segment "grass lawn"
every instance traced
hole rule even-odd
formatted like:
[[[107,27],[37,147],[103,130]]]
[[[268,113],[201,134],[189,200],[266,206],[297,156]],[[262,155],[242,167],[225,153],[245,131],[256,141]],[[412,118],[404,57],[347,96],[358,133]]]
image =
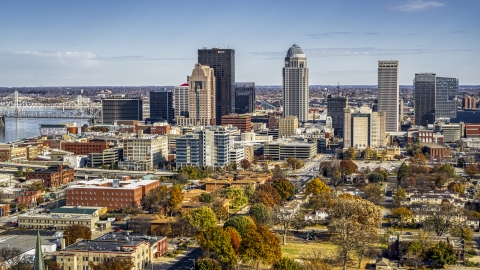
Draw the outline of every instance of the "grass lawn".
[[[318,242],[310,241],[307,243],[294,243],[296,242],[288,243],[287,241],[287,245],[281,245],[283,256],[294,259],[309,255],[312,251],[320,251],[325,254],[329,253],[331,254],[336,252],[336,246],[328,242]]]

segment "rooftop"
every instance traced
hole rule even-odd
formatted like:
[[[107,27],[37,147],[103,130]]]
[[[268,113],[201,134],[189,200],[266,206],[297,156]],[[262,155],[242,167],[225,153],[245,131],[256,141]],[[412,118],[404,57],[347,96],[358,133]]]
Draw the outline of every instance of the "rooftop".
[[[161,236],[151,236],[139,235],[127,233],[111,233],[103,236],[97,239],[93,240],[84,240],[76,243],[69,246],[64,249],[68,251],[71,250],[96,251],[109,252],[126,252],[128,253],[133,252],[133,247],[137,246],[144,242],[145,242],[152,246],[156,243],[166,237]]]
[[[305,57],[305,55],[303,50],[299,45],[295,44],[294,44],[289,49],[286,56],[287,58],[292,57]]]

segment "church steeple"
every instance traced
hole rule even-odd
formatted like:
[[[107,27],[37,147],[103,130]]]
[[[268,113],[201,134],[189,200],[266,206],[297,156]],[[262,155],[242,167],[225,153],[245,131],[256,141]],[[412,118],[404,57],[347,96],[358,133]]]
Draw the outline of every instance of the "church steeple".
[[[37,235],[35,251],[34,266],[33,270],[46,270],[45,264],[43,259],[43,255],[41,241],[39,230],[37,230]]]

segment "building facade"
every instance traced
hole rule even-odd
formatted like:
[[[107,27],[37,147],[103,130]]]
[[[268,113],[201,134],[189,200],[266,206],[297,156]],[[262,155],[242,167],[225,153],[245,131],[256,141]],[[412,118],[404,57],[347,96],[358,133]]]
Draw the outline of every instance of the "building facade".
[[[222,116],[222,124],[223,126],[230,125],[237,127],[242,133],[245,132],[250,132],[252,129],[251,115],[247,115],[229,114],[231,115],[226,115]]]
[[[106,98],[102,98],[102,123],[113,123],[118,120],[143,120],[143,101],[140,97],[138,98],[129,98],[122,95],[118,95]]]
[[[372,148],[386,147],[386,112],[373,112],[369,107],[365,106],[357,112],[353,112],[353,110],[349,108],[345,109],[344,136],[344,148],[354,147],[358,149],[365,149],[368,145]]]
[[[283,71],[283,95],[284,107],[283,116],[296,116],[300,122],[304,122],[308,121],[309,89],[309,71],[307,67],[307,60],[303,50],[300,46],[294,44],[288,51],[285,59]]]
[[[255,82],[239,82],[235,84],[235,113],[241,114],[252,113],[255,111]]]
[[[30,172],[26,172],[25,175],[26,180],[37,179],[41,179],[44,187],[49,188],[64,185],[74,180],[74,169],[70,168],[64,168],[61,164],[56,167],[52,167],[48,169],[43,169]]]
[[[124,149],[123,154],[123,161],[128,163],[129,161],[136,162],[134,161],[141,162],[145,166],[142,170],[153,170],[157,166],[159,166],[161,162],[165,162],[168,158],[168,140],[167,136],[157,136],[155,137],[149,136],[147,137],[124,139],[123,142]],[[130,165],[124,164],[125,167]],[[119,164],[120,168],[123,165]]]
[[[179,86],[175,86],[173,91],[174,93],[174,111],[175,117],[180,116],[182,116],[188,118],[189,116],[189,85],[190,84],[186,83]]]
[[[150,114],[149,118],[155,121],[166,121],[172,123],[174,119],[174,103],[173,98],[174,94],[172,90],[163,89],[161,90],[155,90],[150,92]]]
[[[450,121],[451,118],[457,118],[457,111],[458,103],[457,98],[458,94],[459,80],[455,78],[437,77],[436,76],[435,94],[435,121],[443,120]]]
[[[331,121],[333,129],[334,129],[334,135],[339,137],[343,137],[344,114],[344,109],[348,107],[348,102],[347,98],[343,97],[333,97],[329,96],[328,98],[327,96],[327,116],[330,116],[332,121]]]
[[[296,134],[296,130],[298,129],[298,118],[295,116],[287,116],[287,117],[279,119],[279,137],[286,137],[291,136]]]
[[[109,148],[109,144],[108,141],[102,140],[91,140],[87,142],[63,142],[63,140],[60,144],[61,146],[61,150],[71,152],[75,155],[87,155],[91,153],[100,153]]]
[[[435,120],[435,92],[436,74],[432,73],[419,73],[415,75],[414,83],[414,87],[415,111],[414,109],[415,117],[415,125],[426,126],[429,124],[434,124]]]
[[[223,115],[227,115],[235,111],[235,89],[234,85],[235,81],[235,49],[213,48],[210,49],[204,48],[198,50],[198,62],[202,65],[207,65],[214,69],[214,74],[216,82],[215,85],[215,117],[217,126],[221,124],[221,118]]]
[[[399,61],[378,61],[378,111],[382,111],[386,113],[386,132],[397,132],[399,125],[399,108],[398,104],[399,96]]]

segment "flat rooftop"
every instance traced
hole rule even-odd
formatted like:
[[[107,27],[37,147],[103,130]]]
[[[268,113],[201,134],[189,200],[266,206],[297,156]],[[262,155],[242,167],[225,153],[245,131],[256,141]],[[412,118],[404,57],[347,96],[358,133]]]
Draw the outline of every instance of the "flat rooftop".
[[[164,236],[148,236],[135,234],[125,233],[111,233],[101,236],[100,238],[93,240],[84,240],[73,244],[65,248],[64,250],[74,250],[93,251],[97,250],[103,252],[121,252],[125,248],[131,248],[137,246],[143,242],[147,242],[151,246],[152,246],[159,241],[165,238]],[[122,252],[131,252],[125,250]]]
[[[132,180],[120,181],[120,187],[113,187],[113,179],[105,179],[107,180],[99,179],[94,179],[86,181],[79,181],[77,185],[71,185],[65,190],[82,188],[89,189],[93,188],[100,189],[135,189],[139,187],[145,186],[160,181],[156,180]]]
[[[0,249],[6,247],[14,247],[18,248],[22,251],[25,252],[35,248],[37,235],[4,235],[0,236]],[[42,244],[57,243],[58,237],[46,236],[40,236],[41,242]]]

